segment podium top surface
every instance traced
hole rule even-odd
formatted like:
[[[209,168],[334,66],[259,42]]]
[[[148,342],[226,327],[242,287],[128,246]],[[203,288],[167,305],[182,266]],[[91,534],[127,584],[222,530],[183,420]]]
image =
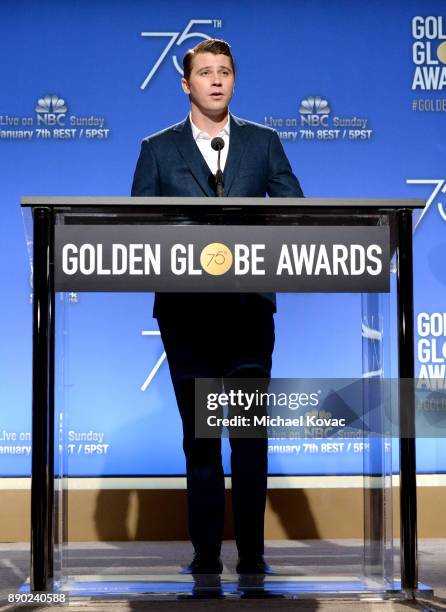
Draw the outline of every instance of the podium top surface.
[[[378,210],[419,209],[424,208],[426,203],[423,199],[409,198],[405,199],[383,198],[252,198],[240,197],[236,198],[182,197],[156,197],[84,196],[80,197],[66,196],[27,196],[21,198],[20,203],[21,207],[80,208],[133,207],[142,209],[148,207],[184,207],[250,207],[254,206],[290,208],[297,207],[301,210],[305,210],[329,208],[333,213],[333,209],[374,209]]]

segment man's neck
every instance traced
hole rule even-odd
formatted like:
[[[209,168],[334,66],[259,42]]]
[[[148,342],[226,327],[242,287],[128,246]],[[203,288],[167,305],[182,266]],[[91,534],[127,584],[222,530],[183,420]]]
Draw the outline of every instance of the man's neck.
[[[221,130],[226,124],[228,120],[228,109],[226,109],[217,115],[211,117],[205,114],[199,109],[193,105],[191,105],[191,117],[192,121],[196,127],[205,132],[211,137],[217,136]]]

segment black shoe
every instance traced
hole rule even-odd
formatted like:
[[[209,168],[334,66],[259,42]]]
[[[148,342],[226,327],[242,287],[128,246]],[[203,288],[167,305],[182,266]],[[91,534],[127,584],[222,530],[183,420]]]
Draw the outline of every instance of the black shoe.
[[[247,558],[243,557],[239,559],[236,567],[236,571],[238,574],[265,575],[269,575],[274,574],[273,570],[269,564],[265,562],[263,556],[253,558]]]
[[[223,570],[223,565],[220,557],[204,557],[195,553],[193,560],[181,573],[184,574],[221,574]]]

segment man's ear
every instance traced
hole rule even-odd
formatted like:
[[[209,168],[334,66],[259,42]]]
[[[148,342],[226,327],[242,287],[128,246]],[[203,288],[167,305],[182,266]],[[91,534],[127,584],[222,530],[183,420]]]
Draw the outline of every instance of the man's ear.
[[[184,92],[188,95],[190,94],[190,89],[187,80],[183,77],[181,80],[181,84]]]

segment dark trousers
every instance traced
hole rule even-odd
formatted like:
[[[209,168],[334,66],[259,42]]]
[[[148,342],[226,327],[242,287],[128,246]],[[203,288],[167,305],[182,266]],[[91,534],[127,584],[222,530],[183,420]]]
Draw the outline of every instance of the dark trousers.
[[[270,377],[274,342],[273,305],[258,295],[247,295],[242,298],[237,294],[206,294],[200,296],[198,308],[196,296],[178,296],[174,307],[156,312],[183,427],[183,447],[186,459],[188,502],[188,520],[190,537],[196,553],[205,556],[219,556],[223,531],[225,490],[220,438],[202,439],[195,437],[195,378],[202,378],[261,378],[266,388]],[[230,437],[232,482],[232,498],[235,535],[239,556],[256,557],[264,553],[264,516],[267,486],[267,438]]]

